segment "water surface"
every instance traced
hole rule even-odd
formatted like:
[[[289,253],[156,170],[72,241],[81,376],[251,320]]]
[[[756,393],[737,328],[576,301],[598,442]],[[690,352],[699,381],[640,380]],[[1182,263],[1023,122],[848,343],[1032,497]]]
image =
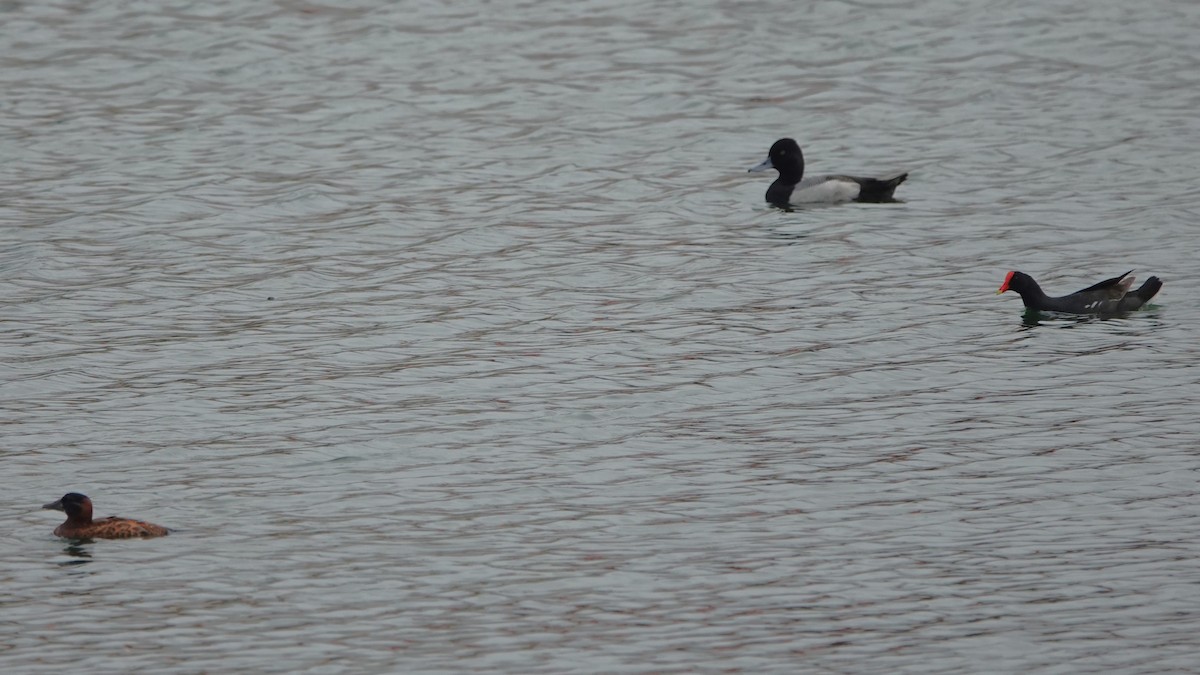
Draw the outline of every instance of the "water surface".
[[[1191,672],[1200,646],[1196,403],[1200,395],[1196,239],[1200,5],[1159,0],[1143,3],[950,1],[877,3],[403,3],[51,3],[0,6],[0,271],[4,506],[11,523],[2,555],[0,667],[7,672],[514,672],[935,672]],[[912,172],[896,203],[773,211],[762,202],[769,176],[745,173],[781,135],[799,139],[813,172]],[[1008,269],[1027,271],[1059,294],[1131,269],[1167,283],[1150,308],[1120,319],[1026,319],[1015,295],[992,296]],[[36,508],[70,490],[90,494],[98,509],[177,527],[165,540],[68,544],[50,535],[58,515]]]

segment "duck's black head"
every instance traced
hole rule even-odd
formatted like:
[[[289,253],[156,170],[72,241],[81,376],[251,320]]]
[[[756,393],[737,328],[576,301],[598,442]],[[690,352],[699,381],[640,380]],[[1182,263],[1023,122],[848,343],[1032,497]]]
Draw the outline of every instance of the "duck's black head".
[[[76,517],[81,515],[86,512],[90,517],[91,509],[91,500],[86,496],[79,493],[68,493],[58,500],[44,505],[43,508],[47,509],[63,511],[70,517]]]
[[[803,176],[804,166],[804,158],[800,147],[796,141],[790,138],[783,138],[775,142],[770,148],[767,159],[748,170],[754,172],[774,168],[779,172],[781,181],[792,184],[798,183]]]

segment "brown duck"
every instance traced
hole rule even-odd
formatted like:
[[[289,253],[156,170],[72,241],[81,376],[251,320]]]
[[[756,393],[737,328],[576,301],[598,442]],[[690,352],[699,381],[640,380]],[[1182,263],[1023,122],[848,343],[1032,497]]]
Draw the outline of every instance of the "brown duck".
[[[167,528],[147,522],[117,517],[110,517],[99,520],[92,520],[93,510],[91,500],[85,495],[77,493],[68,493],[58,500],[44,505],[42,508],[66,512],[68,519],[53,531],[56,536],[72,539],[90,539],[94,538],[117,539],[165,536],[169,532]]]

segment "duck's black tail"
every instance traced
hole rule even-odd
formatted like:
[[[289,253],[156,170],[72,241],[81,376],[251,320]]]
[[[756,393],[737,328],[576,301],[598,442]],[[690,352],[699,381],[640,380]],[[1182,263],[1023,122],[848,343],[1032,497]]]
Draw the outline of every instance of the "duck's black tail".
[[[1164,284],[1157,276],[1151,276],[1136,290],[1125,295],[1120,304],[1121,311],[1127,311],[1137,309],[1146,303],[1156,295]]]
[[[893,194],[896,188],[907,179],[908,173],[904,172],[884,178],[858,178],[854,179],[860,184],[860,193],[856,201],[865,202],[890,202],[895,201]]]

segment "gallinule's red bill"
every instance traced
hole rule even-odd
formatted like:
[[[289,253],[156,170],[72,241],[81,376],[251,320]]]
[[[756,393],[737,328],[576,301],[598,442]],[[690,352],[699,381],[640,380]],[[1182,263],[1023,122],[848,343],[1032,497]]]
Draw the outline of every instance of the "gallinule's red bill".
[[[779,172],[779,176],[766,191],[766,201],[777,207],[786,208],[795,203],[825,203],[855,201],[862,202],[894,202],[893,192],[908,176],[907,172],[895,174],[884,178],[858,177],[846,175],[823,175],[804,178],[805,163],[801,149],[795,140],[786,137],[775,142],[770,149],[768,158],[747,171],[756,172],[774,168]]]
[[[1002,285],[995,293],[1000,294],[1011,289],[1020,294],[1026,308],[1038,310],[1082,314],[1113,314],[1135,310],[1150,300],[1159,291],[1163,284],[1157,277],[1151,276],[1138,290],[1130,291],[1134,280],[1130,272],[1100,282],[1094,285],[1071,294],[1059,297],[1048,297],[1033,278],[1019,271],[1009,271]]]

